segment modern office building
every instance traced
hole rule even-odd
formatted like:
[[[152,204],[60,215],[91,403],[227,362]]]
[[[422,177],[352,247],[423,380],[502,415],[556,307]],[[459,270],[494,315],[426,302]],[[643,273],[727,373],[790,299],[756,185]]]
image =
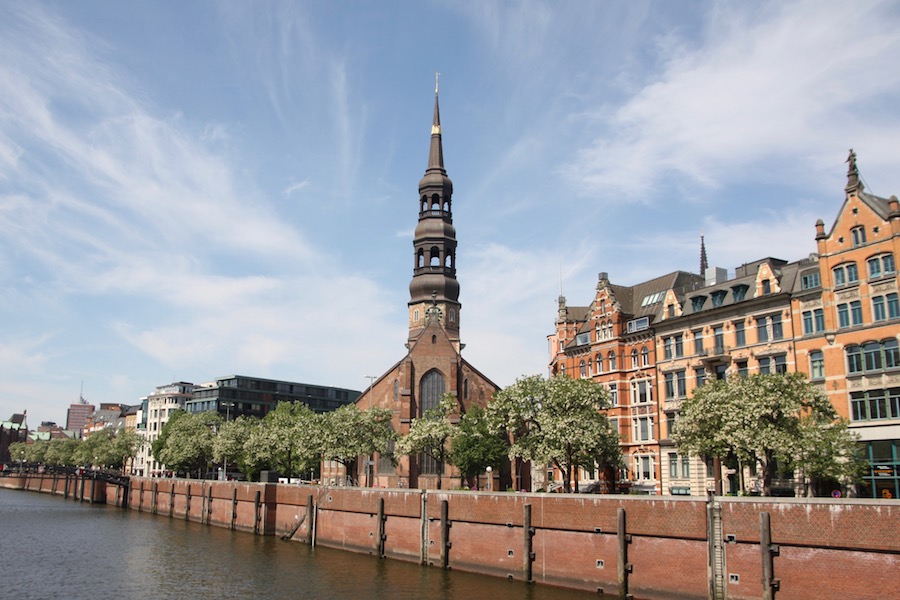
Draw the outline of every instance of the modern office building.
[[[327,412],[356,401],[361,392],[355,390],[303,383],[266,379],[236,375],[228,375],[195,387],[191,398],[185,402],[185,411],[193,413],[217,410],[226,419],[231,420],[241,415],[262,418],[280,402],[299,402],[307,405],[316,412]]]

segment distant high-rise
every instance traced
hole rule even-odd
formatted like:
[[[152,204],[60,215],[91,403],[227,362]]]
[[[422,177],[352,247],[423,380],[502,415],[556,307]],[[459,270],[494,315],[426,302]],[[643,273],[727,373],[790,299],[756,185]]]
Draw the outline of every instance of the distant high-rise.
[[[67,412],[66,429],[78,432],[79,436],[83,431],[89,416],[94,413],[96,407],[92,404],[86,403],[82,398],[81,402],[71,404]]]

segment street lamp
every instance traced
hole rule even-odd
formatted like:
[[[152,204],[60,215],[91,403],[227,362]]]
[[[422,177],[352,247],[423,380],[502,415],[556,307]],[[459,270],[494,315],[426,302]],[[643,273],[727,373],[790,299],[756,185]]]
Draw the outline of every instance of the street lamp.
[[[492,470],[493,470],[491,466],[487,466],[486,469],[487,474],[488,478],[488,491],[493,491],[493,483]]]
[[[223,457],[222,480],[227,482],[227,452]],[[234,406],[234,402],[220,402],[220,405],[226,407],[226,424],[230,417],[230,408]]]

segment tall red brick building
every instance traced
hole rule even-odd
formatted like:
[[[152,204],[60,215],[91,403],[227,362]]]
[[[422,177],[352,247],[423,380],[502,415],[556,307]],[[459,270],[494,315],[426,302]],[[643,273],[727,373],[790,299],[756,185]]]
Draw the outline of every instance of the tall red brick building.
[[[459,414],[465,413],[472,404],[487,405],[499,387],[462,357],[460,287],[457,278],[457,241],[452,219],[452,200],[453,186],[444,166],[438,96],[436,90],[427,169],[418,186],[418,219],[413,242],[413,275],[410,285],[407,353],[374,382],[356,401],[359,408],[381,407],[394,411],[393,428],[401,436],[408,432],[412,420],[438,404],[443,394],[448,393],[456,398]],[[441,477],[445,488],[455,480],[455,473],[449,466],[438,464],[426,456],[412,457],[398,456],[396,466],[386,457],[377,457],[358,474],[358,480],[385,487],[436,488]],[[518,486],[527,485],[528,473],[522,472],[511,484]]]
[[[549,336],[551,373],[593,379],[607,385],[613,402],[608,414],[617,425],[627,466],[623,474],[640,492],[703,495],[715,485],[716,467],[710,462],[681,452],[674,440],[681,403],[709,380],[760,373],[802,372],[829,397],[839,414],[848,420],[871,467],[856,491],[862,496],[900,499],[900,299],[896,263],[900,247],[900,203],[894,195],[887,199],[865,192],[854,154],[851,150],[844,197],[830,228],[820,219],[815,225],[816,252],[793,262],[767,257],[737,266],[731,276],[725,268],[708,269],[705,247],[701,242],[700,275],[677,272],[633,286],[613,285],[602,272],[590,306],[572,307],[561,297],[554,333]],[[719,471],[726,493],[757,492],[760,476],[754,464]],[[807,483],[796,473],[784,472],[773,483],[773,491],[785,495],[803,494]],[[817,494],[840,492],[842,482],[811,482]]]

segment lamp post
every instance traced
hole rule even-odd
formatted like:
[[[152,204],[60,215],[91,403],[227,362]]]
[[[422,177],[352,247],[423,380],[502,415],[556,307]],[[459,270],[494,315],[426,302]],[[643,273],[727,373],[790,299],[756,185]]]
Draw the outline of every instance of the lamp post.
[[[493,470],[491,466],[487,466],[486,469],[487,474],[488,478],[488,491],[491,492],[493,491],[493,481],[492,470]]]
[[[227,424],[230,417],[230,408],[234,406],[234,402],[226,401],[228,402],[220,402],[220,405],[226,407],[226,418],[225,420]],[[227,453],[225,453],[223,457],[222,480],[227,482]]]

